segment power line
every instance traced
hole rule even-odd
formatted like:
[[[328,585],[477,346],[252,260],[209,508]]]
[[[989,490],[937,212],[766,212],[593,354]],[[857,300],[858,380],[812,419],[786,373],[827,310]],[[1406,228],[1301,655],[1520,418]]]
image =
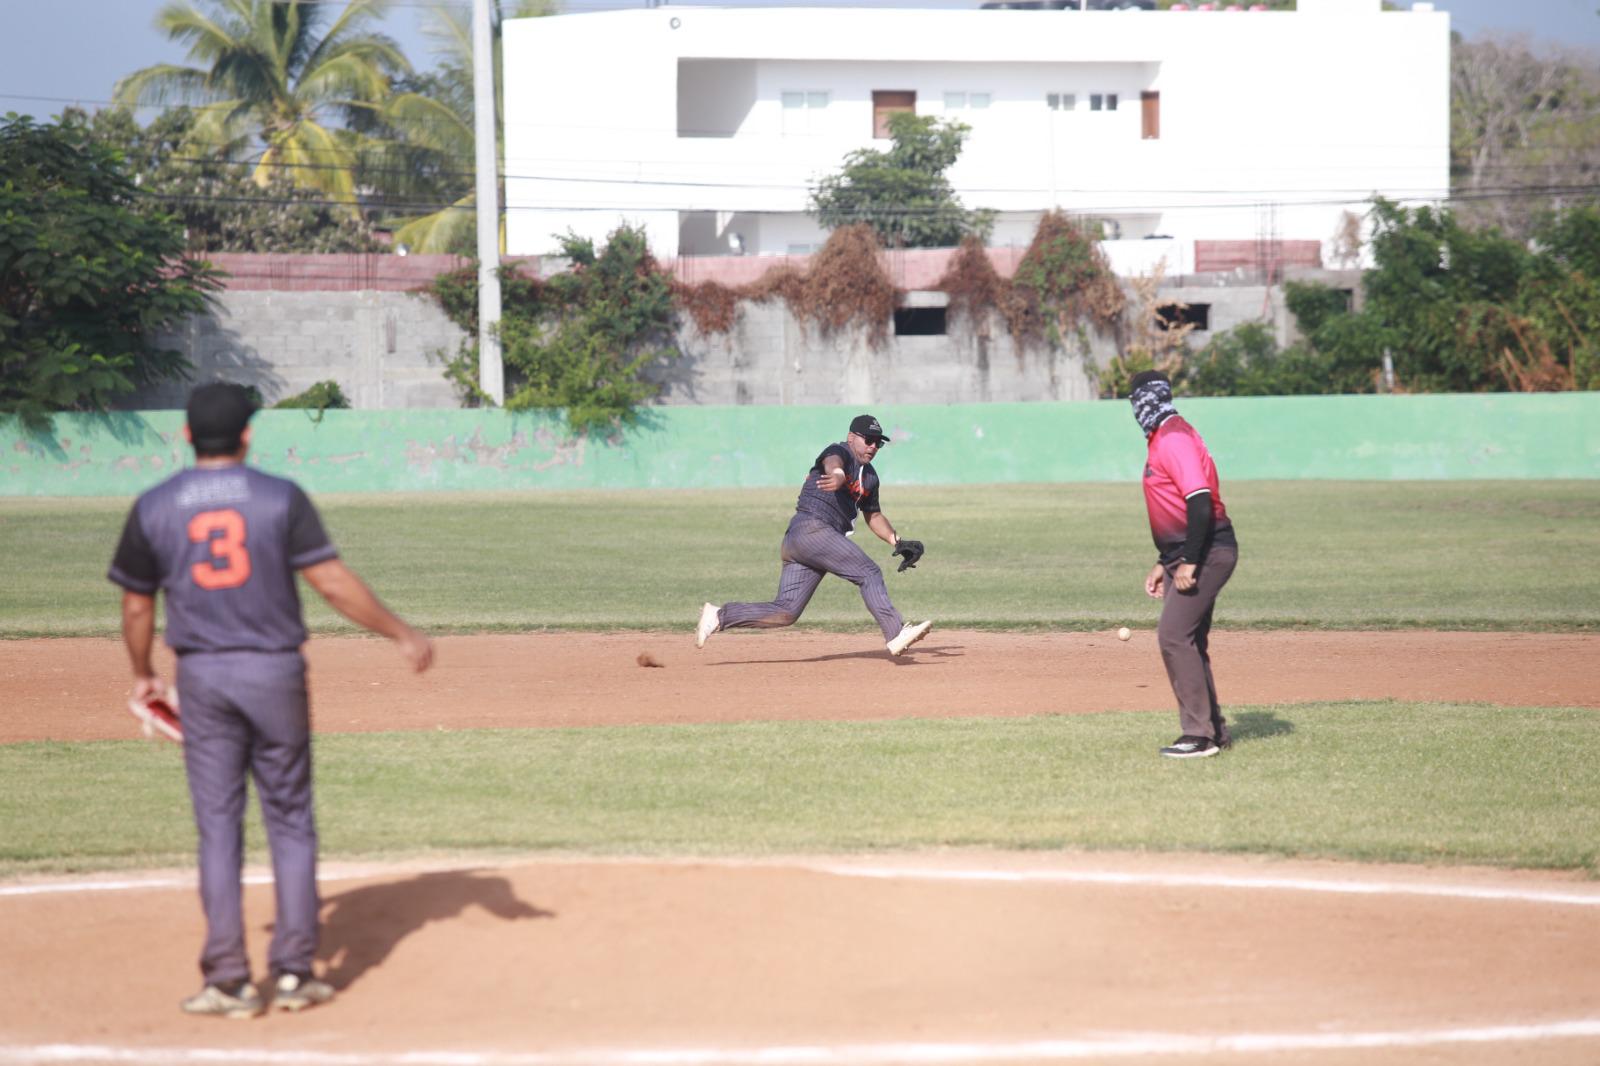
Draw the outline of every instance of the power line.
[[[179,203],[240,203],[279,206],[316,206],[404,211],[476,210],[453,203],[373,199],[363,199],[355,203],[331,198],[307,197],[301,198],[236,196],[212,194],[192,195],[138,191],[142,198]],[[1548,198],[1558,196],[1600,199],[1600,183],[1580,185],[1546,186],[1483,190],[1437,195],[1422,193],[1384,197],[1394,202],[1424,204]],[[689,207],[679,204],[506,204],[506,211],[598,212],[617,213],[665,211],[720,212],[760,216],[787,216],[810,212],[779,208]],[[1144,211],[1231,210],[1256,209],[1271,205],[1297,207],[1346,206],[1354,202],[1346,198],[1292,201],[1272,200],[1243,200],[1212,204],[1147,204],[1097,205],[1081,208],[1097,214]],[[840,214],[866,218],[887,216],[930,217],[954,213],[951,207],[877,204],[840,210]],[[1026,213],[1051,209],[1052,205],[1042,204],[1001,213]],[[1073,205],[1054,205],[1071,209]]]

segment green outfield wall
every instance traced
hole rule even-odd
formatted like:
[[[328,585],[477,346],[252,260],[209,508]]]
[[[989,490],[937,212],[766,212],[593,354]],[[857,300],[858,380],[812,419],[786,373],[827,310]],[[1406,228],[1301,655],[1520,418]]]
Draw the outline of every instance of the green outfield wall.
[[[329,411],[319,418],[302,411],[263,411],[255,420],[252,462],[319,492],[763,487],[796,484],[820,447],[843,437],[854,407],[651,407],[642,423],[607,439],[569,439],[556,416],[492,410]],[[1600,393],[1190,399],[1179,406],[1206,438],[1225,479],[1600,479]],[[877,462],[890,484],[1133,481],[1142,473],[1143,442],[1126,402],[873,406],[894,441]],[[190,461],[179,411],[58,416],[52,432],[29,432],[9,418],[0,424],[0,496],[122,496],[140,492]]]

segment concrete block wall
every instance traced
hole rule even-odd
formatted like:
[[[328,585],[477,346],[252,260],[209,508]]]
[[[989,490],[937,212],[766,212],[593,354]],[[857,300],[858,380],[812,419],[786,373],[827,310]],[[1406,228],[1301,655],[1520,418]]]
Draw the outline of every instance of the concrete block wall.
[[[663,386],[659,402],[667,406],[712,405],[930,404],[1090,400],[1097,396],[1096,370],[1117,353],[1113,339],[1090,331],[1084,351],[1073,341],[1065,351],[1017,351],[1001,320],[992,316],[974,328],[956,320],[944,336],[890,336],[879,349],[855,332],[828,339],[793,318],[781,300],[741,304],[733,329],[726,335],[702,335],[685,316],[675,340],[684,357],[647,368],[647,376]],[[443,357],[453,357],[466,337],[426,293],[387,290],[305,291],[230,289],[217,295],[212,310],[163,340],[184,351],[195,366],[194,381],[226,379],[257,386],[268,405],[326,379],[336,381],[357,410],[454,409],[460,402],[443,376]],[[1191,334],[1190,345],[1197,350],[1215,333],[1254,319],[1268,319],[1282,342],[1293,337],[1293,319],[1284,306],[1280,288],[1257,285],[1203,285],[1190,283],[1162,288],[1162,299],[1211,305],[1210,331]],[[181,408],[191,383],[169,383],[141,391],[119,406],[128,410]],[[943,293],[912,292],[907,305],[936,306],[944,302]]]
[[[1116,353],[1110,338],[1091,335],[1087,352],[1018,351],[1001,323],[993,319],[972,330],[957,322],[945,336],[891,336],[876,350],[860,333],[827,339],[792,316],[781,301],[742,304],[732,330],[726,335],[703,335],[688,321],[676,338],[684,359],[651,367],[648,376],[663,386],[659,402],[667,405],[700,404],[762,405],[1005,402],[1094,399],[1097,390],[1095,369]],[[915,293],[911,296],[934,297],[942,305],[944,294]]]
[[[446,408],[460,406],[444,378],[439,353],[454,356],[464,336],[432,298],[423,293],[373,290],[346,292],[231,290],[218,294],[210,313],[192,318],[181,330],[160,340],[184,351],[195,367],[194,382],[224,379],[257,386],[268,405],[325,380],[335,380],[356,409]],[[127,409],[180,408],[191,384],[168,383],[141,391],[121,406]]]

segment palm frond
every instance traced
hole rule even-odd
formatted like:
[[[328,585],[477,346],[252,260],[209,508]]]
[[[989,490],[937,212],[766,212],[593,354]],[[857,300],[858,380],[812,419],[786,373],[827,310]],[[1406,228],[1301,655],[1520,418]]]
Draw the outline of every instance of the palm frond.
[[[469,248],[476,223],[475,195],[470,194],[458,200],[449,207],[425,216],[410,219],[394,231],[393,239],[396,244],[403,244],[418,254],[442,254]]]
[[[468,158],[472,156],[475,140],[470,115],[464,116],[440,100],[416,93],[402,93],[389,96],[384,106],[384,119],[409,142],[453,157]]]
[[[292,89],[295,95],[303,104],[327,104],[337,97],[345,97],[375,103],[384,99],[389,90],[389,81],[385,74],[361,55],[352,53],[340,54],[336,53],[305,72]]]
[[[331,198],[347,204],[352,212],[359,213],[355,191],[355,155],[330,129],[306,120],[298,124],[292,132],[280,139],[277,145],[280,164],[294,164],[290,177],[299,185],[321,190]]]
[[[247,35],[249,21],[237,22],[230,26],[214,20],[189,3],[172,2],[159,11],[155,20],[156,27],[164,31],[171,40],[185,43],[190,58],[202,61],[210,61],[237,45],[238,40]]]
[[[209,74],[205,71],[171,64],[158,64],[135,72],[118,81],[113,91],[113,100],[117,105],[130,107],[146,104],[166,105],[170,102],[189,103],[205,103],[215,98],[219,91],[212,86]]]

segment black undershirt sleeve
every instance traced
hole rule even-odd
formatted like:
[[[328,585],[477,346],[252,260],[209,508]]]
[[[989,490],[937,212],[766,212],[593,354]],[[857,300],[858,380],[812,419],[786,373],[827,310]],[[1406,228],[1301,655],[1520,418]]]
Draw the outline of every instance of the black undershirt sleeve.
[[[1200,490],[1186,498],[1187,531],[1182,557],[1182,562],[1199,564],[1203,562],[1213,525],[1212,498],[1209,490]]]

